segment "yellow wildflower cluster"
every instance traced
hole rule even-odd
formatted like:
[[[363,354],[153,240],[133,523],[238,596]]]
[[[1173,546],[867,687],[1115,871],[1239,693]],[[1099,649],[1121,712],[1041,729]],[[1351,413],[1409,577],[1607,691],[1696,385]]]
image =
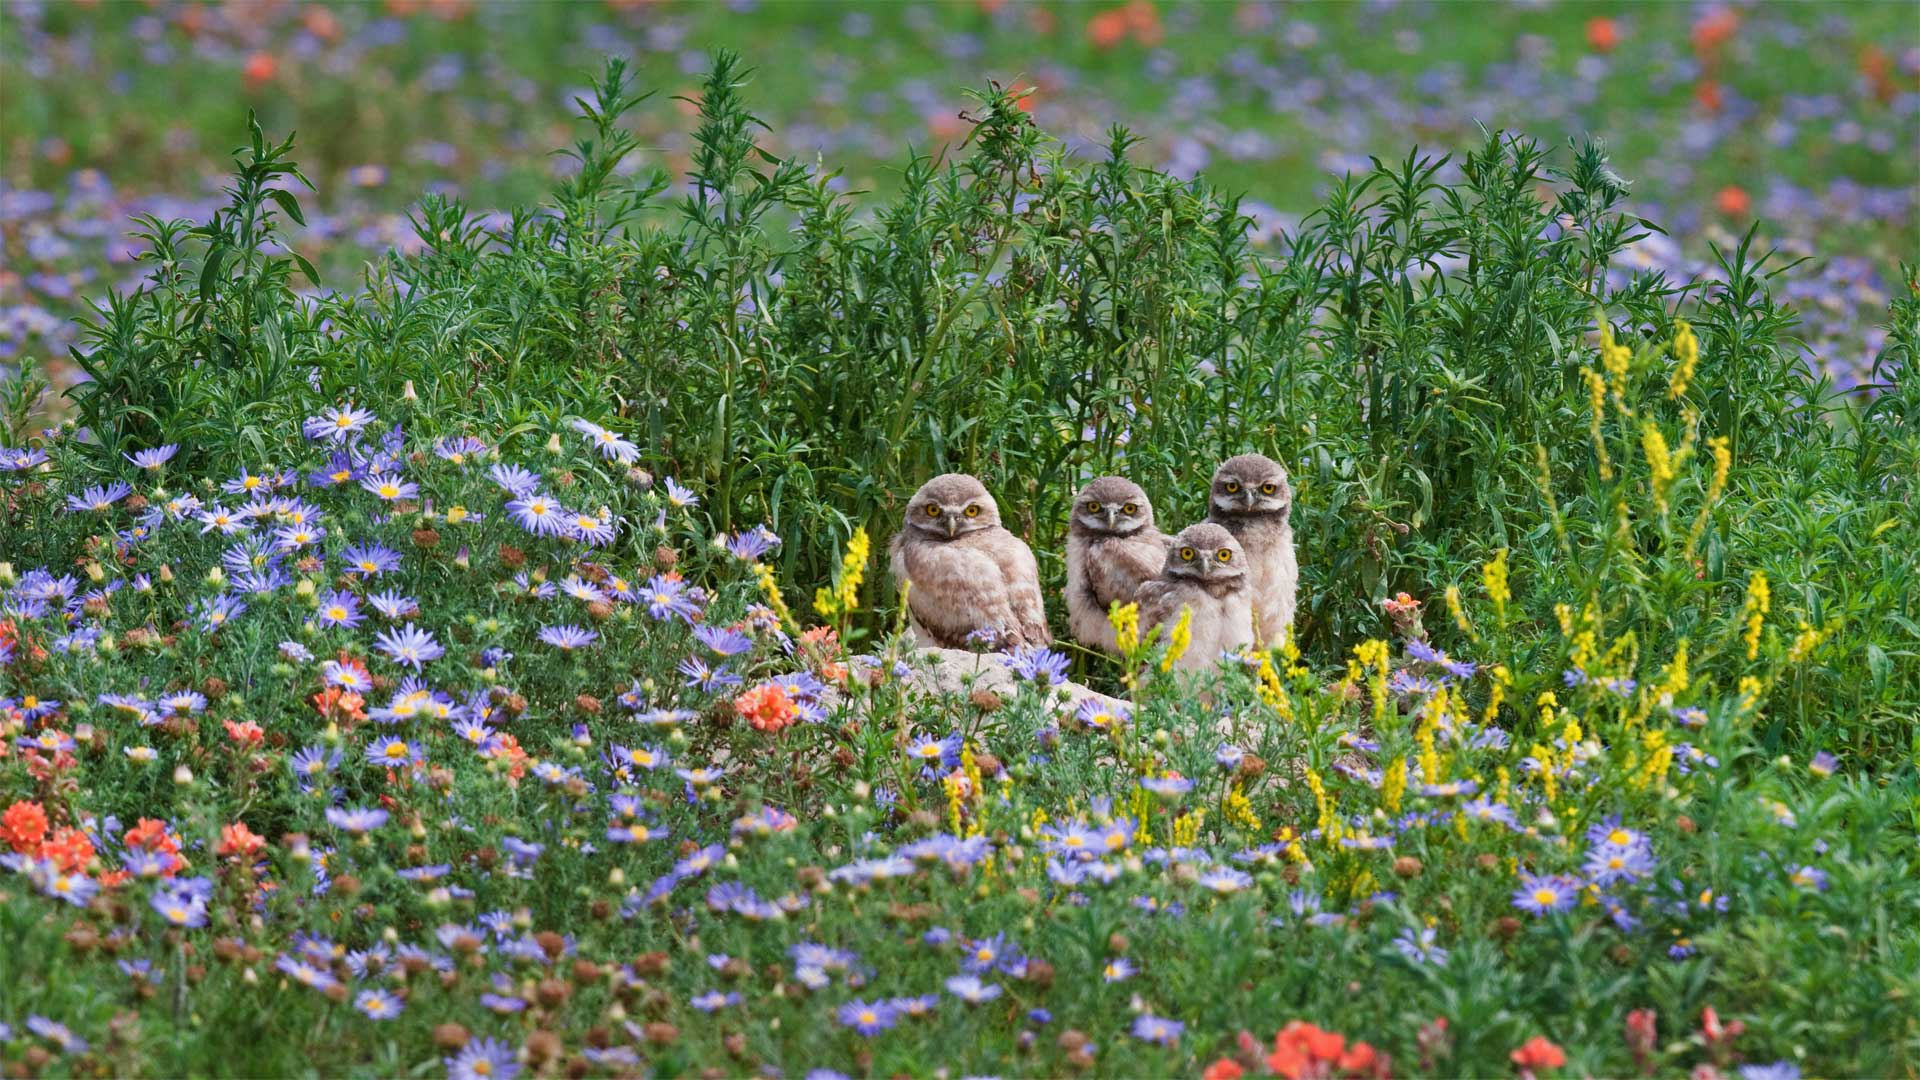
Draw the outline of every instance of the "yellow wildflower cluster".
[[[1750,579],[1742,612],[1745,628],[1743,637],[1746,647],[1746,659],[1751,662],[1757,659],[1763,622],[1770,609],[1770,586],[1764,571],[1755,571]]]
[[[1175,817],[1170,828],[1170,845],[1177,847],[1192,847],[1197,844],[1205,816],[1205,811],[1197,808]]]
[[[1508,579],[1508,549],[1503,547],[1497,551],[1493,559],[1482,567],[1483,582],[1489,599],[1494,606],[1497,621],[1503,628],[1506,621],[1506,606],[1511,596]],[[1455,602],[1450,598],[1449,607]]]
[[[1741,677],[1737,689],[1736,714],[1743,715],[1756,710],[1766,691],[1766,684],[1757,677],[1749,675]]]
[[[762,562],[755,562],[753,566],[753,571],[767,599],[768,603],[783,625],[789,629],[798,629],[782,594],[772,568]]]
[[[1449,614],[1458,627],[1471,641],[1478,643],[1480,639],[1465,613],[1458,586],[1450,583],[1444,593],[1444,598]]]
[[[1390,652],[1387,641],[1371,639],[1354,647],[1354,659],[1361,668],[1373,670],[1369,680],[1369,687],[1372,700],[1373,717],[1376,727],[1384,722],[1388,712],[1388,672]]]
[[[1131,654],[1139,648],[1139,606],[1136,602],[1122,605],[1116,601],[1111,605],[1108,615],[1108,620],[1115,633],[1118,650],[1123,654]]]
[[[1815,648],[1831,634],[1832,627],[1814,627],[1804,621],[1799,624],[1799,632],[1789,649],[1786,659],[1789,664],[1799,663],[1812,653]]]
[[[1136,825],[1132,838],[1134,843],[1143,846],[1153,844],[1153,838],[1149,825],[1151,811],[1153,808],[1146,789],[1136,786],[1131,796],[1129,804],[1129,812]]]
[[[1512,683],[1511,672],[1503,665],[1495,665],[1490,670],[1491,683],[1488,703],[1482,714],[1481,725],[1492,725],[1495,721],[1500,708],[1504,702],[1505,693]]]
[[[815,609],[822,617],[830,619],[851,613],[858,608],[858,591],[863,581],[865,569],[870,555],[870,543],[865,529],[862,525],[856,529],[850,538],[832,589],[823,587],[817,590],[814,602]]]
[[[1630,778],[1630,783],[1639,791],[1664,782],[1673,759],[1673,750],[1667,743],[1666,729],[1656,727],[1648,730],[1642,736],[1643,759]]]
[[[1714,464],[1712,476],[1700,510],[1689,533],[1686,553],[1690,556],[1707,528],[1713,508],[1724,493],[1731,465],[1730,441],[1724,436],[1715,436],[1707,442]]]
[[[1261,699],[1283,719],[1294,719],[1294,714],[1290,699],[1281,682],[1270,653],[1261,653],[1257,676],[1258,692]]]
[[[1382,804],[1389,814],[1399,814],[1406,786],[1406,759],[1402,756],[1396,756],[1387,765],[1384,771],[1380,788]]]
[[[1262,823],[1240,785],[1236,782],[1229,789],[1223,801],[1222,812],[1228,823],[1252,835],[1258,835],[1264,831]]]
[[[1677,399],[1685,393],[1696,371],[1699,357],[1699,341],[1689,324],[1683,320],[1676,320],[1674,336],[1670,344],[1670,349],[1676,361],[1676,366],[1670,380],[1668,399]]]
[[[1617,405],[1623,414],[1629,412],[1624,403],[1625,382],[1633,357],[1632,349],[1616,341],[1610,325],[1603,320],[1600,326],[1601,345],[1600,350],[1602,363],[1611,382],[1611,388]]]
[[[1540,774],[1546,802],[1550,805],[1557,799],[1555,768],[1554,760],[1550,749],[1538,743],[1534,743],[1530,748],[1530,753],[1540,764]]]
[[[1170,634],[1168,650],[1161,662],[1160,669],[1163,673],[1170,671],[1184,655],[1191,643],[1191,629],[1192,609],[1184,606]]]
[[[1436,733],[1444,719],[1446,711],[1446,697],[1442,694],[1434,694],[1416,733],[1416,740],[1420,750],[1420,762],[1423,783],[1438,784],[1442,778],[1442,769],[1436,746]]]
[[[1602,376],[1590,368],[1584,368],[1582,373],[1589,390],[1591,415],[1590,422],[1590,436],[1596,455],[1601,478],[1608,481],[1612,480],[1612,469],[1610,456],[1606,447],[1602,428],[1606,399],[1606,383]]]
[[[1668,512],[1670,491],[1677,478],[1674,459],[1663,433],[1653,421],[1649,420],[1642,424],[1642,446],[1649,465],[1649,484],[1656,509],[1664,517]]]
[[[1341,824],[1321,779],[1317,771],[1310,769],[1306,773],[1306,781],[1315,801],[1318,815],[1317,822],[1322,834],[1322,839],[1330,846],[1336,845],[1341,833]]]

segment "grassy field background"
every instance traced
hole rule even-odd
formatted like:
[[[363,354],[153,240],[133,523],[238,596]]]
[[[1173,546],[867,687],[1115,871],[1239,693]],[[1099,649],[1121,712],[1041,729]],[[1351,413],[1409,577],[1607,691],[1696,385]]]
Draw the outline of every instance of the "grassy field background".
[[[1914,257],[1920,156],[1920,24],[1907,4],[1237,3],[1094,4],[983,2],[892,4],[389,2],[376,4],[202,3],[9,4],[0,13],[0,147],[6,267],[0,274],[0,361],[24,351],[58,355],[73,336],[64,323],[84,298],[128,279],[124,218],[141,211],[201,218],[211,208],[250,107],[270,132],[298,131],[298,159],[319,190],[310,227],[295,244],[348,288],[360,261],[412,238],[403,216],[422,190],[457,192],[478,208],[535,203],[567,161],[546,152],[571,140],[571,101],[606,55],[630,57],[653,98],[633,114],[645,153],[634,164],[683,175],[689,149],[686,94],[716,49],[734,47],[758,65],[749,93],[770,151],[820,157],[844,169],[847,188],[885,191],[896,183],[906,147],[937,156],[964,132],[965,88],[991,80],[1028,87],[1034,116],[1073,145],[1096,146],[1115,122],[1143,135],[1137,158],[1241,192],[1268,230],[1289,229],[1337,175],[1414,144],[1443,153],[1477,142],[1480,127],[1522,130],[1553,144],[1590,134],[1606,140],[1620,173],[1640,186],[1640,210],[1670,231],[1638,245],[1625,266],[1695,271],[1757,219],[1764,239],[1817,262],[1790,286],[1810,350],[1845,387],[1866,377],[1900,261]]]

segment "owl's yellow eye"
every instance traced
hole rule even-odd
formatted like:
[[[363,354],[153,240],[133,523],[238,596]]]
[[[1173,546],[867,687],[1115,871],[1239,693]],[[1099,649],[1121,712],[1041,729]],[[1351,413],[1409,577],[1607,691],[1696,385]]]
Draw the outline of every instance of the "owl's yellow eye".
[[[1223,548],[1216,551],[1216,557],[1220,563],[1229,563],[1232,559],[1232,550]]]
[[[1132,503],[1126,503],[1122,508],[1124,514],[1131,516],[1138,512],[1138,508],[1136,504]]]
[[[940,516],[941,512],[940,508],[936,505],[930,505],[926,507],[926,515],[931,518]]]
[[[1102,509],[1101,504],[1094,502],[1089,502],[1085,504],[1086,512],[1094,514],[1100,513]]]
[[[1276,485],[1271,482],[1261,485],[1261,492],[1270,496],[1276,492]]]
[[[977,517],[980,512],[978,505],[970,505],[965,508],[964,513],[966,517],[971,518]]]
[[[1227,481],[1224,486],[1224,490],[1230,494],[1236,494],[1240,489],[1240,484],[1236,481]]]
[[[1192,561],[1195,557],[1195,550],[1190,547],[1185,547],[1180,550],[1180,556],[1183,561]]]

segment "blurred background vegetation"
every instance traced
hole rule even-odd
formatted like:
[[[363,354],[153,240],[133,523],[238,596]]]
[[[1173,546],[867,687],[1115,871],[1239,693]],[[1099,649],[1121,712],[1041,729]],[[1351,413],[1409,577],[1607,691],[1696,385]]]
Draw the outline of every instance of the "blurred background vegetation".
[[[1616,170],[1639,185],[1634,209],[1668,229],[1628,253],[1634,264],[1692,273],[1711,269],[1707,248],[1764,217],[1763,239],[1819,260],[1787,299],[1802,312],[1810,351],[1846,385],[1862,377],[1884,339],[1877,326],[1901,259],[1918,251],[1915,204],[1920,175],[1920,24],[1910,4],[1478,3],[1038,2],[995,0],[887,4],[599,2],[489,3],[453,0],[52,3],[18,0],[0,7],[0,161],[7,263],[0,276],[0,364],[23,350],[63,353],[79,299],[127,279],[124,219],[136,211],[203,218],[252,107],[269,133],[298,132],[302,167],[319,189],[299,245],[323,268],[349,270],[388,245],[414,242],[401,214],[425,191],[460,194],[471,206],[504,208],[536,202],[569,162],[548,152],[571,140],[572,101],[609,56],[631,58],[639,83],[661,92],[629,115],[642,150],[627,165],[684,177],[692,146],[684,99],[721,47],[754,59],[754,109],[769,123],[761,144],[776,154],[827,161],[841,189],[895,191],[906,146],[937,155],[966,131],[964,88],[993,80],[1031,90],[1022,105],[1072,149],[1100,146],[1109,123],[1124,122],[1142,137],[1134,159],[1244,195],[1263,238],[1295,223],[1344,171],[1365,172],[1368,156],[1476,146],[1481,128],[1523,131],[1552,143],[1592,134],[1606,141]]]

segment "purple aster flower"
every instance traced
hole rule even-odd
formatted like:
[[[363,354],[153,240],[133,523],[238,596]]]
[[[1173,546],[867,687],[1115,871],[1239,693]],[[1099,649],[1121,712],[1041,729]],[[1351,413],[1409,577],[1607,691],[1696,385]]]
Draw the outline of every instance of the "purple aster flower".
[[[666,497],[669,504],[676,508],[690,508],[699,504],[699,499],[691,489],[680,485],[673,477],[667,477],[665,481]]]
[[[753,645],[753,638],[738,630],[705,624],[694,627],[693,637],[712,652],[723,657],[738,655],[750,650]]]
[[[1574,880],[1561,876],[1539,876],[1522,873],[1520,886],[1512,895],[1513,906],[1533,914],[1542,915],[1570,910],[1577,899],[1579,886]]]
[[[1065,655],[1040,646],[1025,646],[1002,658],[1002,663],[1019,678],[1026,680],[1043,681],[1050,686],[1064,682],[1069,661]]]
[[[742,995],[737,992],[722,992],[715,989],[695,996],[689,1001],[693,1008],[703,1012],[710,1013],[726,1007],[739,1005],[743,1000]]]
[[[177,444],[167,444],[162,446],[143,450],[125,456],[129,462],[144,470],[157,470],[174,457],[178,449]]]
[[[415,498],[418,494],[418,485],[397,476],[380,473],[367,475],[361,482],[361,487],[387,502]]]
[[[535,473],[519,465],[506,463],[499,463],[490,467],[489,476],[496,485],[517,498],[524,498],[533,494],[539,487],[540,477]]]
[[[398,569],[401,564],[400,554],[378,543],[348,546],[342,553],[347,571],[365,577],[375,576]]]
[[[600,636],[594,631],[573,625],[558,625],[560,626],[543,627],[537,635],[541,642],[564,651],[571,651],[591,646]]]
[[[687,595],[685,582],[656,574],[646,585],[643,594],[650,616],[660,622],[674,617],[691,624],[699,610]]]
[[[486,453],[487,445],[473,436],[459,436],[449,439],[445,438],[436,440],[434,447],[435,455],[456,465],[464,464],[468,459]]]
[[[1416,930],[1412,928],[1403,929],[1393,942],[1396,949],[1410,962],[1416,965],[1445,965],[1449,954],[1447,950],[1436,945],[1437,933],[1432,927]]]
[[[1838,764],[1837,759],[1830,753],[1824,750],[1816,753],[1809,764],[1809,770],[1813,775],[1823,778],[1829,777],[1836,771]]]
[[[617,461],[623,464],[630,464],[638,459],[639,451],[636,445],[606,428],[582,419],[572,422],[573,429],[586,437],[589,443],[599,452],[603,459]]]
[[[381,989],[362,990],[355,998],[354,1008],[372,1020],[387,1020],[397,1018],[404,1010],[404,1003],[398,996],[389,991]]]
[[[728,537],[725,544],[727,552],[735,558],[747,562],[754,562],[782,543],[779,536],[763,525]]]
[[[836,1020],[843,1026],[851,1029],[861,1035],[870,1037],[893,1026],[897,1020],[897,1013],[888,1002],[871,1002],[857,999],[845,1003],[836,1012]]]
[[[1198,884],[1216,893],[1227,894],[1239,892],[1251,887],[1253,883],[1252,876],[1242,871],[1228,867],[1221,866],[1211,868],[1200,875],[1198,879]]]
[[[391,767],[402,767],[411,764],[414,758],[414,750],[405,740],[395,737],[388,737],[376,740],[367,747],[365,755],[369,763]]]
[[[351,628],[360,624],[365,619],[360,613],[360,601],[358,597],[343,590],[335,590],[322,597],[316,616],[319,622],[324,626]]]
[[[537,537],[563,535],[568,529],[565,510],[557,501],[543,494],[531,493],[506,503],[506,508],[512,518],[527,532]]]
[[[1184,1030],[1184,1023],[1143,1013],[1136,1017],[1129,1033],[1136,1039],[1169,1047],[1178,1042]]]
[[[437,643],[431,633],[410,625],[394,630],[386,631],[376,636],[375,647],[384,653],[396,663],[410,666],[418,672],[424,664],[444,656],[444,648]]]
[[[54,1043],[64,1054],[82,1054],[87,1052],[89,1048],[87,1041],[75,1035],[66,1025],[36,1014],[30,1014],[25,1023],[26,1028],[33,1034]]]
[[[125,482],[116,482],[109,485],[97,485],[87,489],[77,496],[67,496],[66,507],[69,512],[102,512],[107,510],[130,492],[131,488]]]
[[[209,633],[216,632],[247,610],[247,604],[234,596],[223,595],[209,598],[202,598],[193,605],[193,613],[199,626]]]
[[[1794,867],[1789,873],[1788,881],[1798,888],[1824,892],[1829,888],[1830,884],[1827,874],[1823,871],[1805,864]]]
[[[982,1004],[1000,997],[1004,989],[997,984],[985,983],[977,975],[969,974],[951,976],[944,982],[949,993],[969,1004]]]
[[[471,1041],[458,1055],[444,1058],[450,1080],[512,1080],[523,1070],[512,1047],[507,1043],[498,1039],[488,1037]]]
[[[383,827],[389,820],[389,811],[376,807],[343,809],[329,806],[324,814],[328,823],[338,829],[356,835],[363,835]],[[402,748],[401,758],[405,758],[410,751],[401,740],[391,740]],[[378,764],[390,760],[383,748],[379,758],[373,758]],[[376,748],[369,748],[370,759]]]
[[[348,406],[325,409],[318,415],[305,420],[302,427],[303,435],[312,441],[344,442],[353,435],[364,430],[375,417],[372,412]]]

